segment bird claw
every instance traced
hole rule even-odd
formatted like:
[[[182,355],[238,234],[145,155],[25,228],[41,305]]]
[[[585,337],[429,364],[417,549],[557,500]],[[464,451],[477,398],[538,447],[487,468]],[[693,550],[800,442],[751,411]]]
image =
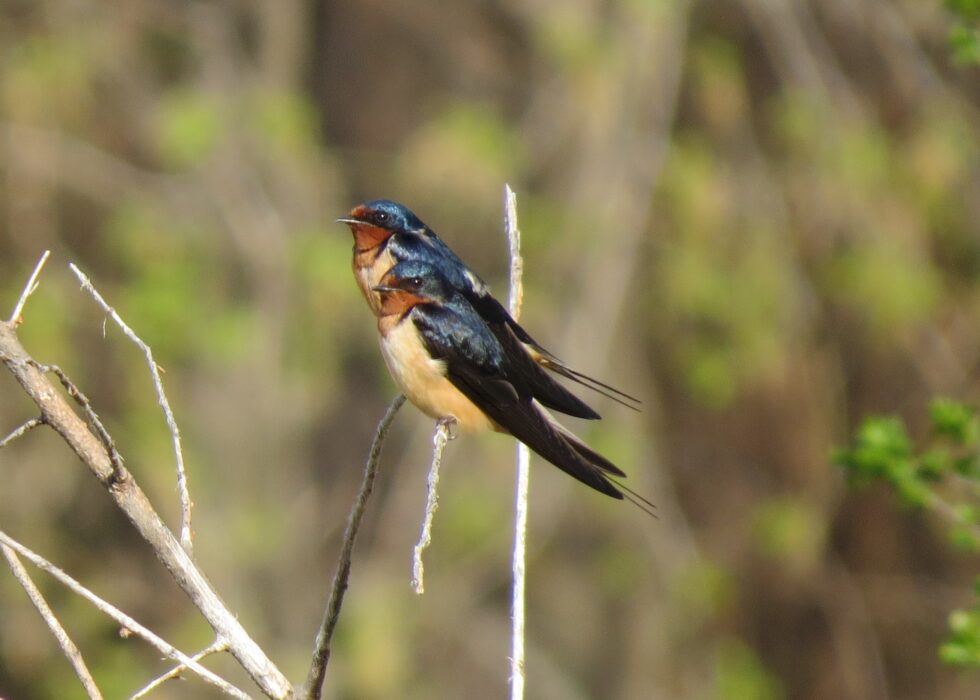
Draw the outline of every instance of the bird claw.
[[[438,430],[439,429],[445,430],[446,435],[446,439],[450,441],[456,439],[458,434],[457,425],[457,419],[453,416],[445,416],[445,417],[438,419],[436,425]]]

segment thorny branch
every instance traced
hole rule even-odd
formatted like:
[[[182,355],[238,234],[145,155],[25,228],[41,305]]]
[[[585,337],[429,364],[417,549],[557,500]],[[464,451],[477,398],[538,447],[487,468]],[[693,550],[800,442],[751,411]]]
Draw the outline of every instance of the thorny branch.
[[[92,472],[140,534],[150,545],[159,559],[212,627],[218,638],[227,641],[228,649],[266,695],[275,698],[291,698],[293,690],[287,680],[245,630],[192,560],[189,554],[164,523],[130,473],[126,471],[110,437],[87,399],[58,367],[43,365],[32,358],[18,341],[15,330],[27,299],[37,286],[40,262],[16,307],[11,321],[0,321],[0,359],[40,410],[40,418],[29,421],[6,439],[11,440],[42,422],[54,429]],[[166,653],[212,682],[226,683],[168,644]],[[46,372],[54,373],[72,398],[82,407],[88,419],[88,424],[80,418],[46,376]],[[39,566],[50,566],[16,543],[7,537],[6,544]],[[139,629],[138,623],[128,618],[124,625],[130,629]],[[228,685],[234,697],[248,697],[241,691]]]

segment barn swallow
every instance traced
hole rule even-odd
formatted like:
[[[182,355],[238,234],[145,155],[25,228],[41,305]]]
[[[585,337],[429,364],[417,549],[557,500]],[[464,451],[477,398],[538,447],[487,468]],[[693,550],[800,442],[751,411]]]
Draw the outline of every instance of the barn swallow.
[[[451,417],[462,430],[476,432],[490,430],[511,434],[540,456],[593,489],[617,499],[626,498],[649,513],[654,506],[612,478],[626,476],[618,467],[591,449],[554,420],[535,398],[533,380],[529,379],[529,367],[541,371],[533,362],[523,362],[503,345],[463,293],[448,280],[442,268],[419,260],[409,260],[396,264],[370,290],[379,295],[378,327],[382,354],[391,375],[405,396],[424,413],[440,421]]]
[[[373,200],[354,207],[348,215],[337,220],[348,225],[354,237],[353,260],[352,266],[358,285],[374,313],[380,314],[381,297],[373,290],[384,274],[399,262],[413,260],[428,263],[439,271],[445,280],[468,301],[503,347],[513,356],[520,347],[537,364],[636,410],[638,400],[606,384],[573,370],[538,343],[513,319],[505,307],[491,294],[487,285],[423,222],[405,206],[389,200]],[[571,416],[589,419],[600,418],[596,412],[544,372],[536,374],[529,380],[534,397],[543,405]]]

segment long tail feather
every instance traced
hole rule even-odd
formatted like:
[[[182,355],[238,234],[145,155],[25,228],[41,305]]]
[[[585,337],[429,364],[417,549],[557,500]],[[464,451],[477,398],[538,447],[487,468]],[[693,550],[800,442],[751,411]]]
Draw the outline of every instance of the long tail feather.
[[[659,520],[659,517],[656,512],[657,506],[649,500],[623,484],[618,480],[611,477],[605,477],[623,491],[625,499],[638,508],[647,515]]]
[[[548,421],[553,428],[565,438],[568,443],[578,454],[595,467],[605,473],[603,477],[624,492],[624,498],[647,514],[659,520],[656,514],[656,505],[646,498],[625,485],[613,476],[625,478],[626,474],[609,460],[590,448],[579,438],[562,425],[547,411],[547,410],[539,407],[539,411]]]

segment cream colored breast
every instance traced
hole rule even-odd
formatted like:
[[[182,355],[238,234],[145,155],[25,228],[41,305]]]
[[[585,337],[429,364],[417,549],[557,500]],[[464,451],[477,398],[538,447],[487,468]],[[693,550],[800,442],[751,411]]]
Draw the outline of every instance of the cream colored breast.
[[[395,323],[395,317],[383,317],[378,321],[381,334],[381,349],[388,369],[399,388],[412,403],[429,416],[437,419],[453,415],[461,429],[475,432],[493,429],[494,425],[485,414],[446,379],[444,362],[432,358],[425,349],[416,328],[408,315],[401,322]]]

